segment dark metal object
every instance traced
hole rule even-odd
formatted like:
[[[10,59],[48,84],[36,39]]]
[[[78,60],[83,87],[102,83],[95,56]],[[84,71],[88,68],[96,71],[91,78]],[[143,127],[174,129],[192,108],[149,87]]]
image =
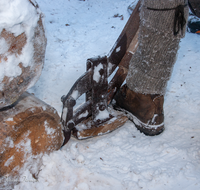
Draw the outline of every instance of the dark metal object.
[[[121,86],[126,77],[128,69],[129,62],[132,56],[130,52],[126,52],[138,30],[139,26],[139,16],[140,0],[119,37],[111,51],[108,57],[100,57],[89,59],[87,61],[87,69],[86,73],[77,80],[67,95],[62,97],[61,100],[63,103],[63,108],[61,117],[61,121],[64,128],[64,132],[65,140],[63,145],[67,143],[71,136],[71,130],[74,130],[76,125],[91,116],[92,116],[93,124],[97,126],[110,119],[113,117],[108,111],[108,106],[118,88]],[[76,110],[73,110],[77,99],[86,92],[86,102]],[[108,85],[108,78],[113,72],[117,66],[120,66],[110,83]],[[98,116],[103,112],[108,114],[102,118]]]
[[[194,15],[200,18],[200,1],[198,0],[189,0],[188,3],[190,9]]]
[[[200,31],[200,21],[191,21],[191,19],[188,23],[188,31],[192,33],[198,33],[199,35]]]
[[[103,58],[89,59],[87,65],[89,70],[89,65],[92,69],[92,80],[91,78],[92,83],[92,87],[91,94],[88,93],[87,95],[87,99],[91,99],[92,101],[92,119],[94,123],[94,125],[98,126],[100,124],[110,119],[112,116],[108,114],[103,120],[98,118],[98,116],[102,113],[100,112],[108,113],[107,105],[108,107],[107,100],[107,92],[108,88],[107,71],[108,66],[107,57],[101,57]]]

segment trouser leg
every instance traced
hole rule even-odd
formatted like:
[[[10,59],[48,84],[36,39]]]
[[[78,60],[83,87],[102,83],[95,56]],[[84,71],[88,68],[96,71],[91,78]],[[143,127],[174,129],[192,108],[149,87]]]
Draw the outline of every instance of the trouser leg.
[[[188,15],[188,11],[187,0],[147,0],[143,0],[142,3],[140,15],[140,19],[141,21],[139,31],[139,45],[137,50],[130,61],[129,70],[127,78],[127,84],[128,88],[137,93],[150,94],[157,94],[164,95],[165,93],[167,83],[171,75],[174,64],[176,60],[176,57],[179,46],[180,38],[184,36],[186,28],[186,23],[181,31],[181,23],[176,21],[176,26],[174,29],[175,16],[175,12],[179,16],[183,16],[186,22]],[[179,10],[175,9],[180,5],[182,5]],[[174,30],[177,32],[177,35],[174,34]],[[178,24],[180,27],[178,30]],[[175,11],[179,11],[178,13]]]

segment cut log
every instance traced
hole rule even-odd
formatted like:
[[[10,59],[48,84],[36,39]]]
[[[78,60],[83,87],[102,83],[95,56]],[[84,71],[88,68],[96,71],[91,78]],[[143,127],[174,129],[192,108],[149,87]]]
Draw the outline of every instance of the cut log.
[[[42,18],[43,16],[36,3],[35,5],[31,0],[27,0],[26,5],[22,0],[21,3],[23,4],[12,2],[7,2],[11,4],[7,7],[5,2],[4,6],[6,7],[1,7],[1,11],[0,16],[1,16],[0,31],[0,108],[8,106],[14,103],[18,99],[21,94],[34,85],[39,78],[41,73],[44,61],[46,45],[47,41],[45,35]],[[21,7],[27,11],[21,12]],[[9,15],[8,18],[4,15]]]
[[[63,142],[63,136],[62,127],[60,123],[60,118],[57,113],[55,109],[35,97],[35,96],[25,92],[20,97],[18,101],[11,107],[4,108],[0,110],[0,178],[2,183],[5,180],[1,180],[6,176],[12,178],[16,176],[20,176],[24,169],[29,169],[33,175],[37,175],[42,162],[41,161],[42,156],[60,148]]]

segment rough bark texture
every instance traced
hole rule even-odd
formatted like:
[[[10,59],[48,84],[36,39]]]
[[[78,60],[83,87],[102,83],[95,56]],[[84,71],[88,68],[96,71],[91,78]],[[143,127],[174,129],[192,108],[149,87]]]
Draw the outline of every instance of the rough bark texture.
[[[0,40],[4,40],[8,47],[8,50],[2,54],[0,54],[0,66],[4,64],[2,68],[6,69],[6,65],[11,64],[8,61],[9,57],[14,56],[13,61],[13,69],[14,66],[21,70],[21,74],[13,77],[9,76],[5,73],[2,80],[0,80],[0,108],[8,106],[17,101],[18,97],[29,88],[33,86],[39,78],[42,70],[45,56],[45,52],[47,40],[46,39],[42,21],[42,14],[38,12],[39,15],[37,25],[34,29],[34,33],[33,36],[29,36],[24,32],[17,36],[12,33],[8,31],[4,28],[0,33]],[[30,55],[26,56],[27,51],[22,52],[27,44],[31,44],[33,51],[31,57],[28,62],[26,58]],[[37,12],[39,6],[34,6],[34,4],[30,1],[30,2],[35,8]],[[21,61],[21,62],[16,63],[19,58]],[[23,54],[24,59],[19,57]],[[23,28],[23,23],[21,23],[21,27]]]
[[[174,26],[175,10],[165,10],[161,11],[149,9],[170,9],[175,8],[179,5],[186,5],[188,0],[172,0],[174,1],[166,0],[143,0],[142,3],[140,15],[141,23],[140,21],[139,36],[139,44],[138,48],[136,52],[133,56],[130,62],[128,75],[127,80],[127,86],[132,90],[138,93],[151,94],[163,94],[164,96],[167,82],[170,78],[173,67],[176,60],[176,55],[178,50],[180,38],[184,36],[186,25],[185,25],[182,33],[181,29],[177,36],[174,35]],[[184,16],[187,21],[188,15],[188,9],[187,5],[184,9]]]
[[[63,142],[63,137],[62,128],[60,122],[60,118],[57,113],[55,109],[38,99],[34,96],[26,92],[21,95],[18,101],[11,107],[4,108],[0,110],[0,189],[3,185],[7,186],[11,184],[5,184],[8,180],[4,179],[7,177],[11,180],[14,176],[18,179],[21,171],[22,173],[24,169],[29,169],[33,175],[37,175],[42,162],[41,161],[42,156],[60,148]]]

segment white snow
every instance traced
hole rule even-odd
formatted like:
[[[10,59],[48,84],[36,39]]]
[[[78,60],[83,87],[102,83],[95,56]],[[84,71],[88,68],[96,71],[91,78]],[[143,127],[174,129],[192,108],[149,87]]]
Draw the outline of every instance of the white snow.
[[[121,46],[120,45],[117,49],[116,47],[116,52],[119,52],[121,50]]]
[[[60,150],[52,153],[43,157],[43,165],[39,174],[37,183],[29,174],[27,170],[23,174],[29,182],[23,181],[15,187],[15,190],[25,190],[29,189],[42,190],[134,190],[200,190],[200,184],[200,85],[200,36],[195,34],[187,33],[185,38],[181,41],[178,58],[171,78],[168,84],[164,107],[165,119],[165,131],[158,136],[152,137],[146,136],[138,131],[132,122],[127,121],[125,125],[119,129],[106,135],[85,140],[78,140],[71,138],[67,145]],[[95,1],[87,0],[83,1],[75,0],[71,1],[61,0],[38,0],[40,8],[46,16],[45,24],[48,42],[46,54],[46,60],[42,74],[39,80],[29,92],[34,92],[36,96],[54,107],[61,113],[62,105],[60,98],[62,95],[66,95],[74,83],[86,70],[86,59],[92,57],[108,53],[118,37],[129,16],[127,8],[132,2],[132,0],[103,0]],[[123,15],[124,21],[112,16],[116,14]]]
[[[97,82],[95,83],[98,83],[100,79],[101,76],[99,71],[104,68],[103,67],[103,66],[100,62],[100,64],[94,67],[94,69],[93,80]]]
[[[68,111],[67,107],[64,107],[62,115],[62,117],[65,121],[66,119],[66,118]]]
[[[89,113],[87,109],[86,111],[79,115],[78,118],[80,119],[84,117],[87,117]]]
[[[51,134],[55,133],[55,129],[54,129],[50,127],[49,128],[49,124],[46,120],[44,123],[46,133],[48,134],[46,135],[53,135]]]
[[[102,120],[108,118],[109,118],[109,114],[108,110],[104,109],[106,110],[100,111],[99,109],[99,112],[95,119],[98,120],[98,119]]]
[[[13,118],[9,118],[5,121],[13,121]]]
[[[9,167],[10,163],[14,160],[14,155],[12,156],[5,162],[4,166],[5,166]]]
[[[18,151],[22,151],[26,154],[24,154],[24,159],[26,159],[26,156],[32,152],[31,141],[28,137],[28,136],[30,133],[30,131],[28,131],[24,134],[23,135],[23,141],[21,141],[17,144],[14,146],[16,147]]]
[[[79,131],[84,130],[82,129],[87,129],[88,127],[84,124],[81,123],[81,124],[76,125],[76,129]]]
[[[108,66],[107,71],[108,77],[111,73],[111,72],[113,65],[112,63],[108,62]]]
[[[42,106],[42,108],[45,112],[46,108],[46,105]]]
[[[22,71],[20,67],[18,66],[20,62],[16,58],[15,54],[12,54],[7,57],[8,58],[5,62],[4,59],[1,63],[3,66],[4,64],[4,67],[2,71],[3,72],[4,70],[4,76],[13,77],[18,76],[20,75]]]
[[[12,138],[10,137],[6,137],[5,142],[5,143],[9,143],[9,146],[7,146],[13,148],[14,147],[14,143]]]
[[[2,54],[8,58],[6,60],[2,58],[1,60],[0,69],[0,82],[2,81],[5,76],[10,77],[15,77],[19,76],[22,72],[21,67],[20,69],[19,63],[22,63],[24,67],[26,67],[31,66],[32,62],[33,52],[33,42],[32,40],[34,36],[34,28],[36,27],[38,19],[39,19],[39,9],[36,11],[35,7],[28,1],[26,0],[4,0],[0,2],[0,34],[4,28],[7,32],[13,33],[15,37],[23,33],[25,33],[26,34],[27,42],[23,48],[22,51],[21,55],[15,54],[6,53],[9,47],[8,45],[3,38],[0,41],[0,54]],[[28,86],[31,87],[35,84],[36,80],[36,79],[32,81],[32,83]]]
[[[75,99],[75,101],[78,97],[79,96],[79,92],[76,90],[72,92],[71,97]]]
[[[1,19],[0,24],[0,32],[4,28],[10,32],[15,34],[15,36],[17,36],[24,32],[24,29],[28,35],[31,31],[33,34],[32,27],[32,26],[36,26],[37,20],[38,20],[37,13],[35,10],[35,8],[31,5],[29,1],[25,0],[18,0],[12,1],[14,0],[9,0],[7,1],[1,1],[0,4],[0,15]]]
[[[7,43],[4,38],[1,38],[0,41],[0,54],[3,54],[8,51],[9,47]]]

